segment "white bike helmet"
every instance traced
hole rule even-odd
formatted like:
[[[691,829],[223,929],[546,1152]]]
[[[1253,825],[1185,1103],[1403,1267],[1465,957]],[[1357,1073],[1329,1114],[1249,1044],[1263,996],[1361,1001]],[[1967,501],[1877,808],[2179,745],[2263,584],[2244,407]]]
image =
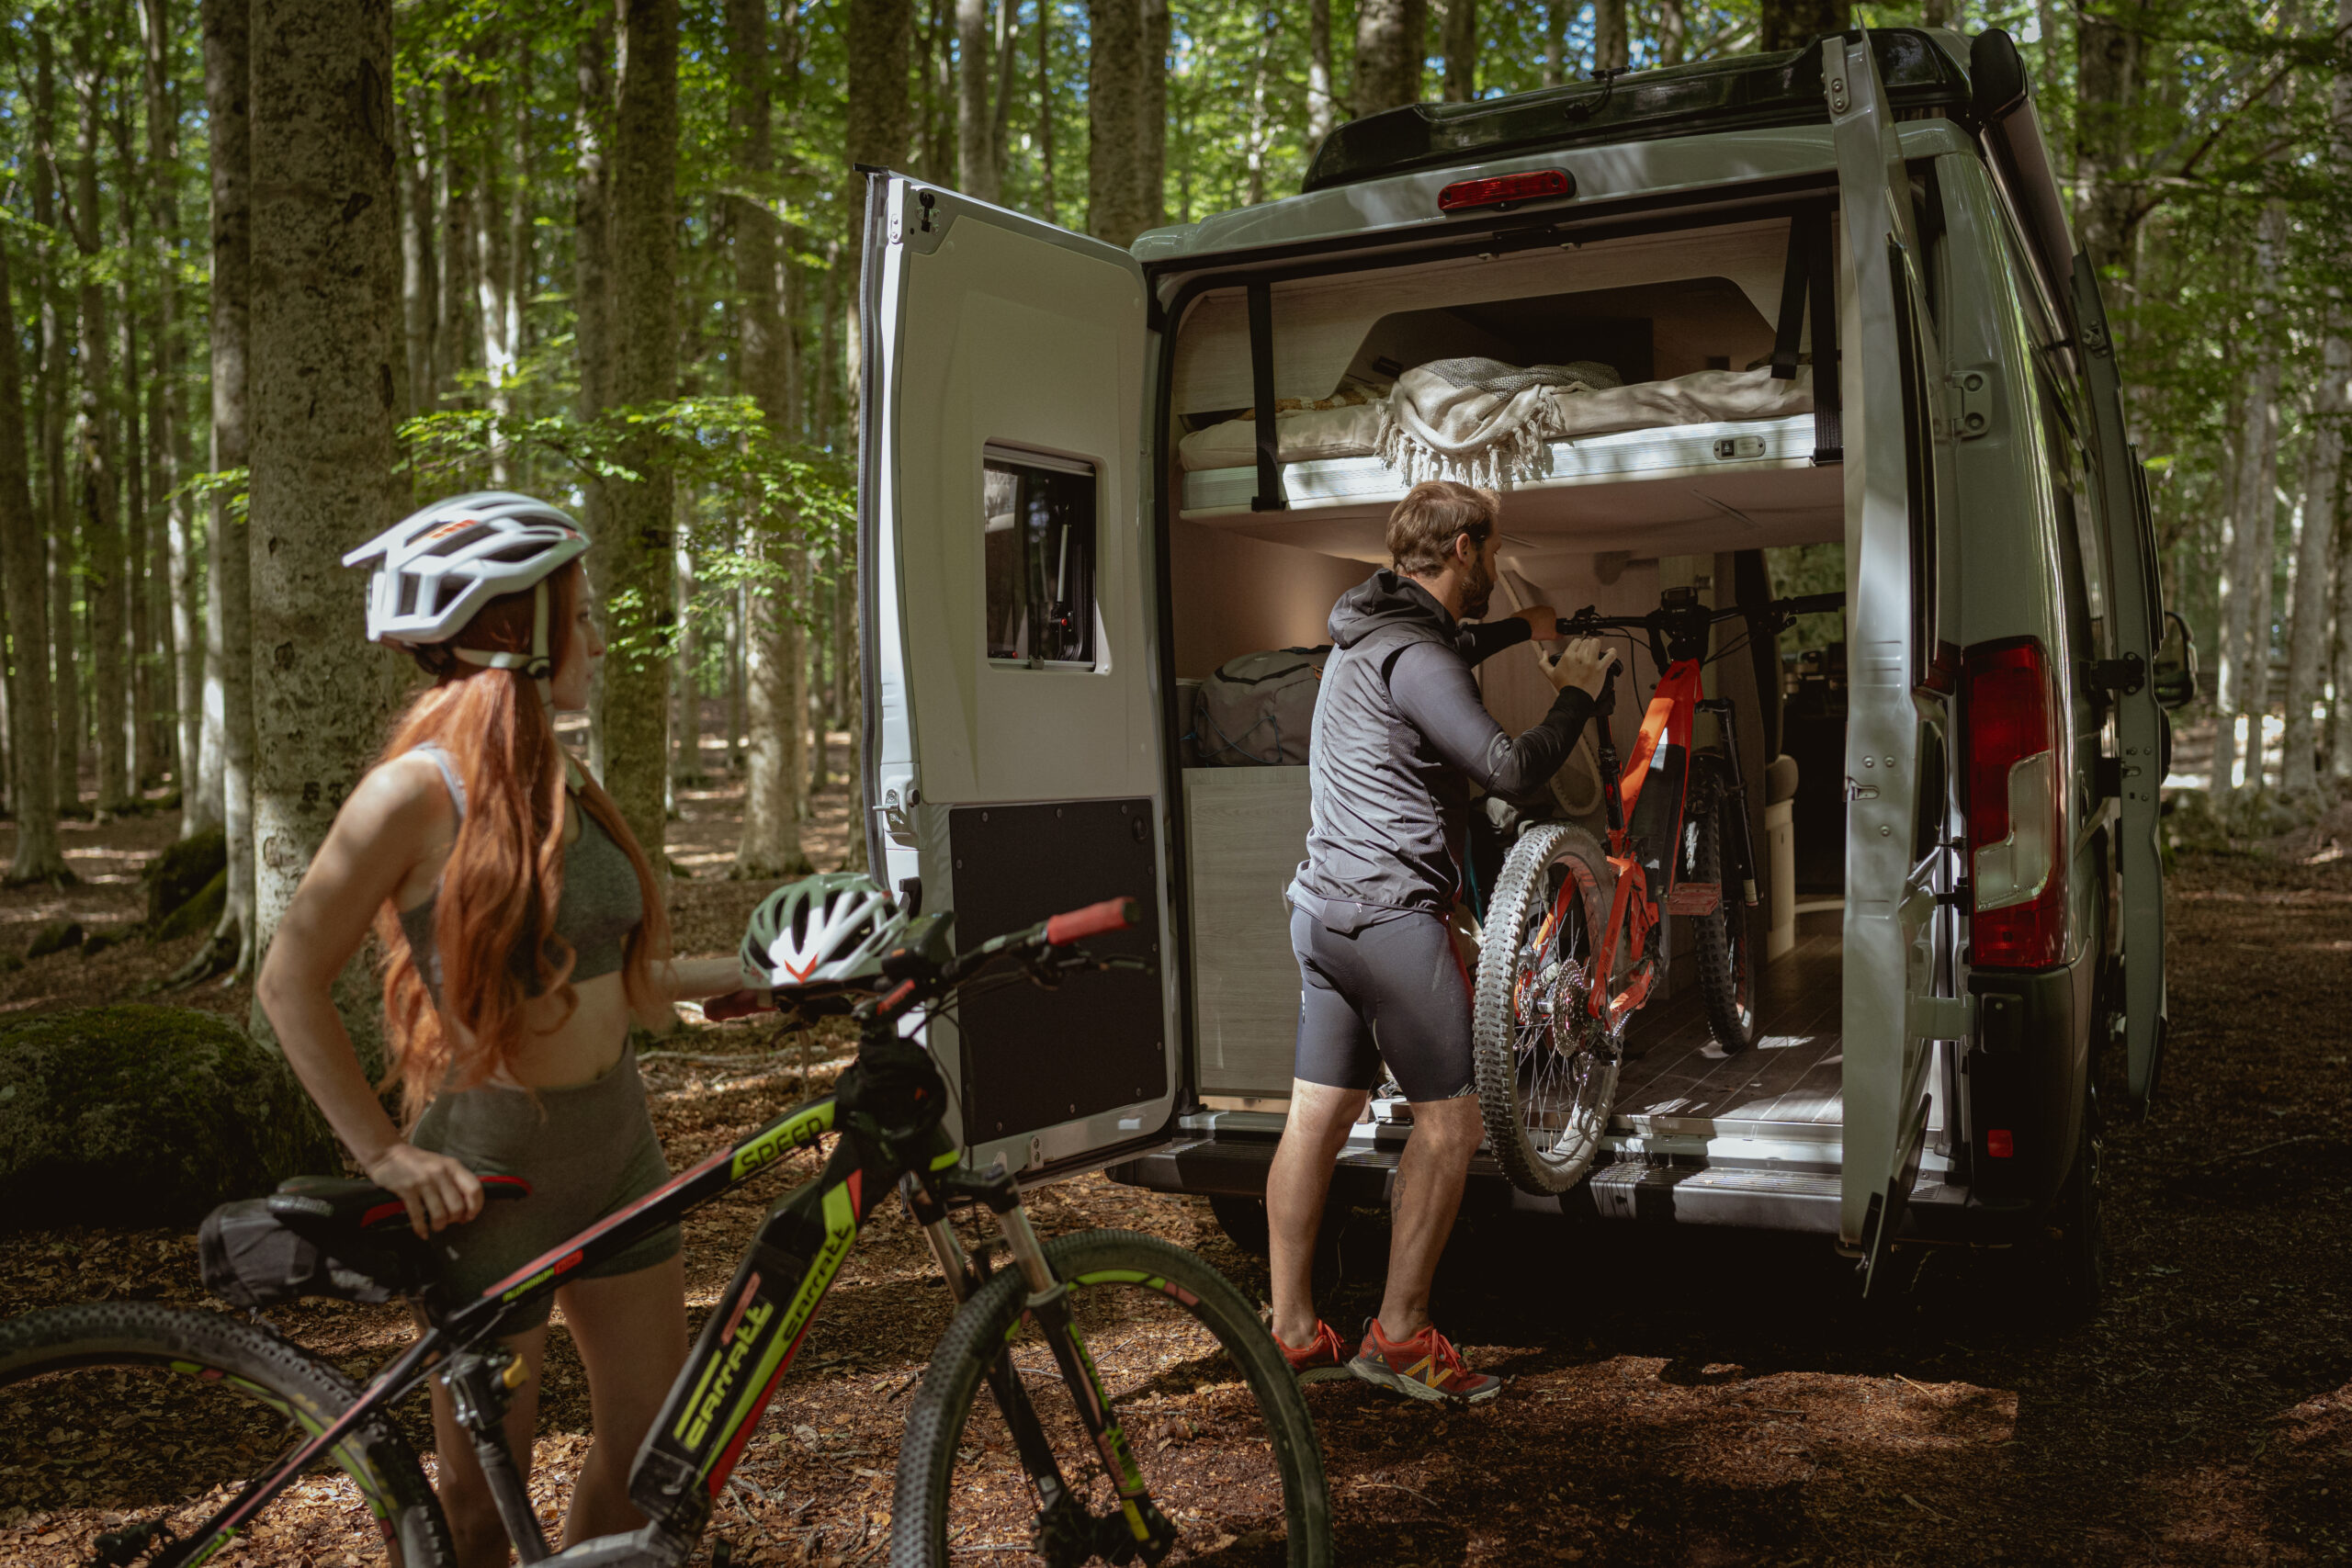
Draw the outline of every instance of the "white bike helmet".
[[[370,582],[367,624],[368,639],[410,649],[449,642],[492,597],[536,588],[532,644],[528,654],[457,648],[448,650],[459,660],[488,668],[522,670],[548,698],[551,677],[548,577],[589,549],[587,536],[569,515],[544,502],[509,491],[481,491],[455,497],[425,507],[343,558],[346,567],[377,562]]]
[[[803,878],[775,890],[752,912],[740,956],[745,974],[762,976],[775,987],[854,981],[879,974],[879,959],[899,942],[908,924],[902,909],[867,875],[856,873],[831,873]]]

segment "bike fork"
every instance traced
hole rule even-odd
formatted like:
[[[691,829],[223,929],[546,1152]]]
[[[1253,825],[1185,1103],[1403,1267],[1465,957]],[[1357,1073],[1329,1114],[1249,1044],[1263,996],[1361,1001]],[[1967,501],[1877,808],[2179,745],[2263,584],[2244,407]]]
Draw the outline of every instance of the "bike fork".
[[[1726,698],[1699,702],[1697,709],[1716,714],[1723,730],[1726,757],[1724,798],[1731,821],[1731,830],[1726,836],[1728,844],[1735,850],[1740,877],[1743,902],[1751,908],[1759,903],[1756,874],[1756,861],[1750,835],[1749,818],[1745,807],[1744,785],[1734,705]]]

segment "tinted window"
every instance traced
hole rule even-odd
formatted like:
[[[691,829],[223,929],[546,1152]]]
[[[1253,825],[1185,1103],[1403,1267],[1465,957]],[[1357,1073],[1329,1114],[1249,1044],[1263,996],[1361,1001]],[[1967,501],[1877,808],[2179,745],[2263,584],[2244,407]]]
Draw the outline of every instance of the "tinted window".
[[[1036,666],[1095,663],[1096,623],[1094,572],[1096,540],[1096,476],[1090,464],[987,447],[984,461],[984,518],[987,656],[991,660]]]

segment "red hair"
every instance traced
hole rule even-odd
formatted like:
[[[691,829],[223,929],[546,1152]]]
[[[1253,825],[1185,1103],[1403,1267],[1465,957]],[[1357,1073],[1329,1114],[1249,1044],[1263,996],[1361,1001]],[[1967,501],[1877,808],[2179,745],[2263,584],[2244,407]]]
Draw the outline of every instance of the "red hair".
[[[438,887],[433,931],[441,970],[439,1009],[434,1005],[390,900],[379,914],[376,926],[385,952],[383,990],[391,1066],[386,1083],[398,1081],[412,1119],[436,1090],[475,1087],[511,1064],[523,1040],[525,1002],[535,997],[561,994],[567,1021],[577,998],[568,981],[577,954],[554,931],[564,863],[566,767],[547,705],[524,672],[461,662],[445,645],[416,649],[417,661],[436,680],[402,712],[377,766],[431,741],[449,753],[465,789],[465,809]],[[639,1011],[651,1007],[650,964],[671,955],[667,915],[646,855],[607,794],[582,771],[578,804],[625,852],[638,878],[644,917],[626,941],[622,973],[626,996]],[[481,650],[528,652],[535,621],[533,590],[498,596],[480,611],[453,642]],[[550,660],[560,667],[574,636],[584,575],[575,561],[548,578]]]

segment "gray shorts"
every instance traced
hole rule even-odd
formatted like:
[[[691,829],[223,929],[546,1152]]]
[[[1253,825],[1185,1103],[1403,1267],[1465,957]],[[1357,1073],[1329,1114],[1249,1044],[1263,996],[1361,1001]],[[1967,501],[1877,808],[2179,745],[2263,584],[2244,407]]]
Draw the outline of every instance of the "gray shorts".
[[[442,1093],[432,1101],[411,1134],[413,1144],[457,1159],[480,1174],[510,1175],[531,1182],[531,1194],[522,1200],[490,1201],[476,1220],[439,1233],[444,1280],[460,1300],[479,1295],[488,1287],[663,1183],[671,1175],[652,1123],[632,1045],[611,1069],[589,1084],[526,1091],[492,1086]],[[572,1278],[616,1278],[665,1262],[681,1249],[681,1232],[674,1224],[651,1235],[609,1260],[580,1269]],[[509,1333],[546,1322],[551,1302],[543,1296],[533,1312],[509,1321]]]
[[[1374,1089],[1384,1062],[1408,1102],[1426,1102],[1458,1098],[1475,1091],[1469,985],[1446,924],[1431,912],[1405,912],[1346,933],[1331,929],[1304,908],[1295,908],[1290,930],[1303,985],[1294,1072],[1301,1080],[1337,1088],[1363,1090]]]

